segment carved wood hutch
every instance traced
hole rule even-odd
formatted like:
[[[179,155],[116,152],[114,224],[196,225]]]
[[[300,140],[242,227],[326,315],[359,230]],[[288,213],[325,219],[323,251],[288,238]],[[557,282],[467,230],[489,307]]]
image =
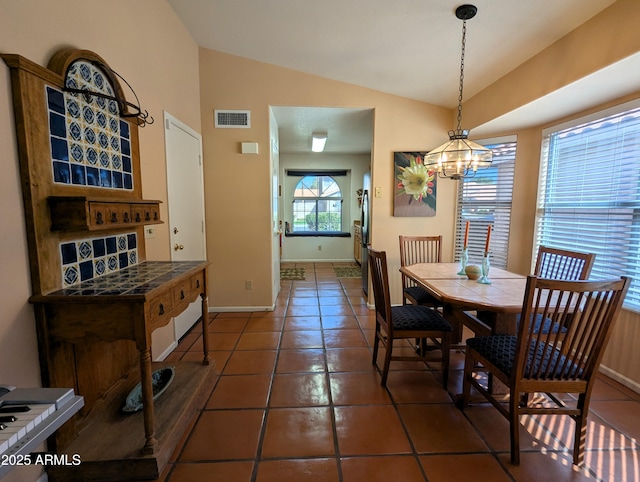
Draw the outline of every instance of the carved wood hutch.
[[[54,54],[46,69],[18,55],[1,54],[11,73],[15,120],[27,230],[33,296],[29,300],[34,306],[43,386],[72,387],[85,398],[85,408],[49,441],[59,453],[79,454],[83,463],[75,467],[51,467],[48,471],[50,480],[108,480],[157,479],[197,409],[201,407],[216,378],[214,365],[209,364],[207,322],[207,262],[146,262],[143,225],[161,223],[159,201],[142,199],[138,131],[139,117],[130,114],[119,80],[103,59],[91,51],[66,49]],[[152,372],[168,364],[151,362],[151,332],[167,323],[199,297],[202,305],[203,362],[175,362],[175,378],[165,393],[153,403]],[[143,411],[130,415],[121,412],[126,395],[139,382],[142,387]]]

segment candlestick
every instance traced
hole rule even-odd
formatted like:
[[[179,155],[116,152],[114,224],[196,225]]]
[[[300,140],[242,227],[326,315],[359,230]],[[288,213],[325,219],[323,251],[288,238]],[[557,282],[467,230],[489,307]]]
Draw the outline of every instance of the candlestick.
[[[466,221],[466,224],[464,238],[463,249],[466,249],[468,246],[468,240],[470,225],[470,221]]]
[[[489,252],[490,241],[492,228],[492,225],[489,225],[488,227],[486,241],[485,248],[484,252],[487,253]]]

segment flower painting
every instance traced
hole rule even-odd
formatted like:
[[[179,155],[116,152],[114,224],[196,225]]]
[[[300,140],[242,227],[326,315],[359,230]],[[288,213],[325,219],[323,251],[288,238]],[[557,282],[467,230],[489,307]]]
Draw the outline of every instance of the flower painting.
[[[415,217],[436,216],[436,188],[437,174],[435,170],[426,167],[422,161],[426,152],[394,152],[394,216],[407,217]]]

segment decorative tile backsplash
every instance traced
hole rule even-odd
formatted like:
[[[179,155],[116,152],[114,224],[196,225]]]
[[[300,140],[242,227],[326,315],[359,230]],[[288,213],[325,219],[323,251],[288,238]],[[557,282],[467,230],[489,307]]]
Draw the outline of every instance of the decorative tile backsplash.
[[[68,287],[80,282],[92,279],[138,264],[137,237],[136,233],[128,233],[96,238],[78,240],[60,243],[60,254],[61,258],[63,287]]]
[[[133,190],[130,129],[128,123],[120,119],[117,102],[103,97],[61,91],[48,85],[46,89],[53,174],[54,183],[114,189]],[[113,96],[114,92],[108,80],[98,68],[86,61],[76,61],[69,67],[65,81],[66,87],[87,90]]]

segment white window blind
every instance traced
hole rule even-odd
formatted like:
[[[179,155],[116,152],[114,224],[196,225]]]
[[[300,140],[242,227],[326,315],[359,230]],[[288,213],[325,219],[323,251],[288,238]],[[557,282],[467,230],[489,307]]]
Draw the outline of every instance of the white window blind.
[[[490,248],[490,260],[492,266],[506,268],[509,237],[515,164],[516,142],[500,142],[492,143],[484,141],[483,145],[492,149],[493,153],[493,161],[490,168],[479,170],[474,178],[464,178],[459,184],[456,224],[456,259],[459,259],[463,246],[466,221],[470,221],[470,225],[468,245],[469,264],[479,264],[483,257],[488,226],[493,225]]]
[[[538,199],[536,250],[541,245],[594,253],[596,257],[590,278],[599,279],[629,275],[633,281],[625,302],[627,307],[640,308],[640,194],[640,109],[636,104],[631,108],[626,104],[622,113],[601,112],[599,120],[575,120],[575,125],[545,132],[542,155],[540,185]]]

